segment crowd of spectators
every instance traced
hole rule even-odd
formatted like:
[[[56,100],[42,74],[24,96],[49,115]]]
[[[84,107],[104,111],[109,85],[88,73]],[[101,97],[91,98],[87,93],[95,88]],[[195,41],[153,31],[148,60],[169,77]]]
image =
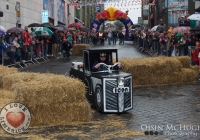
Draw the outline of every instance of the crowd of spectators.
[[[89,44],[92,37],[92,33],[79,30],[61,31],[55,30],[51,36],[47,36],[47,35],[43,36],[40,34],[35,35],[33,32],[34,30],[33,28],[29,29],[26,25],[23,32],[19,32],[7,33],[0,35],[0,60],[2,57],[2,52],[4,52],[3,57],[5,56],[9,58],[10,62],[8,63],[13,64],[20,62],[26,62],[30,60],[31,59],[38,59],[42,57],[47,57],[51,56],[55,59],[59,59],[58,54],[63,54],[63,58],[65,58],[70,56],[73,54],[70,52],[70,48],[71,50],[73,44],[80,43],[82,43]]]
[[[149,53],[147,54],[154,55],[175,56],[190,56],[192,65],[199,65],[200,55],[200,31],[190,30],[177,32],[173,32],[174,28],[178,28],[174,26],[168,29],[160,31],[153,31],[149,28],[145,28],[145,27],[139,29],[134,30],[132,34],[135,38],[135,43],[138,43],[139,49],[142,52]],[[187,26],[189,25],[189,21],[187,19],[188,15],[184,17],[180,17],[179,20],[179,27],[183,26]],[[165,26],[165,23],[161,20],[160,26]]]

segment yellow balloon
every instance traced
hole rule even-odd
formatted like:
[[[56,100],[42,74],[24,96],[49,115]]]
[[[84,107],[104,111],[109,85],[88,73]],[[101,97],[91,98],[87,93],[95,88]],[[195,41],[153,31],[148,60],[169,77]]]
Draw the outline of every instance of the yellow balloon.
[[[113,17],[115,11],[119,9],[116,8],[114,7],[110,7],[105,10],[108,11],[110,14],[111,18],[106,19],[112,21],[116,20],[117,19]]]

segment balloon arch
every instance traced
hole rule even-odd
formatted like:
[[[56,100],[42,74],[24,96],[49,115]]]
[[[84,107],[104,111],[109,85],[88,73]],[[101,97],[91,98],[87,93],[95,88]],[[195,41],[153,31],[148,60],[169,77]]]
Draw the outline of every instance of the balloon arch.
[[[125,26],[126,30],[125,40],[128,41],[132,41],[132,37],[130,35],[130,31],[133,24],[133,23],[129,17],[128,16],[128,11],[126,11],[126,13],[123,12],[114,7],[110,7],[98,14],[96,12],[96,16],[95,18],[92,22],[90,27],[92,28],[89,28],[93,31],[98,32],[101,24],[105,21],[107,20],[111,21],[118,20],[122,22]]]

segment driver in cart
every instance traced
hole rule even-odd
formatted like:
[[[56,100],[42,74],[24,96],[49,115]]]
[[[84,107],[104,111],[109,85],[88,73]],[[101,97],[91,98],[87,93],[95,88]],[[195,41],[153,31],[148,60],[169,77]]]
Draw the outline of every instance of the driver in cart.
[[[107,65],[113,65],[112,62],[108,61],[106,58],[106,53],[100,53],[99,56],[99,60],[96,60],[93,65],[92,70],[93,71],[104,71],[109,69],[104,65],[100,65],[100,63],[103,63]],[[117,63],[119,64],[114,66],[110,69],[114,70],[117,70],[123,68],[123,65],[121,63]]]

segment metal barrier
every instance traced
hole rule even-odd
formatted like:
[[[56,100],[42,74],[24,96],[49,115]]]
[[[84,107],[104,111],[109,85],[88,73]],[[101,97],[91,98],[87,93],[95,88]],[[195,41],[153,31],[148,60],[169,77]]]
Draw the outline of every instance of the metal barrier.
[[[28,65],[31,61],[32,64],[39,64],[41,63],[37,60],[44,60],[45,62],[49,61],[49,58],[47,56],[47,51],[43,43],[42,43],[40,47],[41,47],[41,57],[34,57],[34,47],[37,47],[33,44],[28,47],[27,51],[25,51],[26,55],[25,54],[25,58],[27,54],[30,57],[26,57],[29,59],[27,60],[22,60],[22,56],[21,54],[20,60],[21,61],[14,64],[7,65],[5,63],[5,54],[7,54],[7,52],[2,49],[2,56],[1,61],[2,65],[5,65],[8,67],[19,66],[21,68],[23,68],[23,66],[28,67]],[[95,46],[94,45],[91,38],[82,38],[81,42],[79,43],[87,44],[91,47]],[[62,47],[60,43],[59,46],[60,44],[60,51],[62,51]],[[9,58],[10,60],[10,55]],[[62,56],[62,53],[61,54]]]

